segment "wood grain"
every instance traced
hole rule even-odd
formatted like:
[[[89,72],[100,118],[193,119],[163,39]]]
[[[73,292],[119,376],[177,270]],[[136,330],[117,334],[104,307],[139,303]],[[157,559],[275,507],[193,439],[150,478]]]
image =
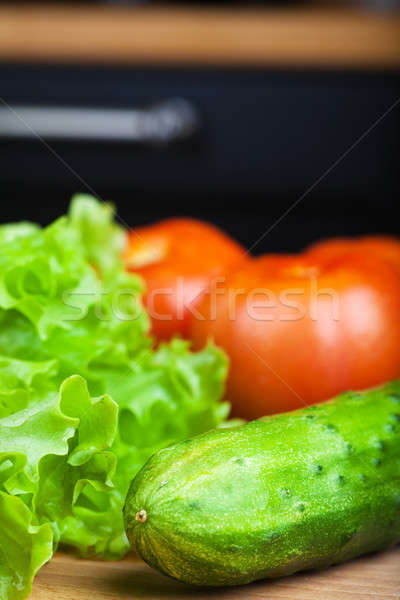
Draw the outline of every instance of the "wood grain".
[[[263,8],[173,7],[154,7],[46,5],[41,4],[15,5],[10,3],[0,5],[0,60],[88,62],[146,64],[198,64],[351,67],[400,67],[400,13],[366,12],[343,8]]]
[[[66,554],[59,554],[47,565],[41,571],[35,582],[31,600],[207,600],[400,600],[400,546],[386,552],[367,556],[326,570],[301,574],[268,582],[259,582],[246,586],[231,588],[207,589],[195,588],[182,584],[159,574],[134,557],[129,557],[122,561],[109,563],[76,559]]]

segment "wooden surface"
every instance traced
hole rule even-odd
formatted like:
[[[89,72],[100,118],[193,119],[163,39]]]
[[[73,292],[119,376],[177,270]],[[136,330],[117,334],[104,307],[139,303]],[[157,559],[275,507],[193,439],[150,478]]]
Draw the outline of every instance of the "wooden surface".
[[[47,565],[43,568],[35,582],[31,600],[240,600],[400,600],[400,546],[387,552],[363,557],[354,561],[322,571],[301,574],[268,582],[266,581],[234,588],[204,589],[190,587],[163,576],[152,570],[142,562],[131,557],[119,562],[109,563],[94,561],[83,561],[64,554],[59,554]]]
[[[162,64],[199,64],[361,67],[400,67],[400,13],[364,12],[355,9],[306,7],[290,8],[262,8],[175,7],[151,7],[55,5],[32,4],[24,5],[8,3],[0,5],[0,60]]]

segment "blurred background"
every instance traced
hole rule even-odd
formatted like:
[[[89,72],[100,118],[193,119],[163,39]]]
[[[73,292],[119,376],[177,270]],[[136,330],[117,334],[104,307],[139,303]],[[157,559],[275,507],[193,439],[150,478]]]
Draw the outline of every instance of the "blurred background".
[[[322,236],[375,232],[400,233],[396,209],[400,194],[399,164],[400,98],[400,17],[398,0],[370,0],[303,2],[269,1],[179,2],[91,2],[70,3],[0,2],[0,221],[28,219],[46,224],[65,211],[71,194],[82,190],[115,203],[122,221],[132,227],[168,216],[182,214],[205,218],[218,224],[249,247],[259,240],[253,251],[293,251]]]

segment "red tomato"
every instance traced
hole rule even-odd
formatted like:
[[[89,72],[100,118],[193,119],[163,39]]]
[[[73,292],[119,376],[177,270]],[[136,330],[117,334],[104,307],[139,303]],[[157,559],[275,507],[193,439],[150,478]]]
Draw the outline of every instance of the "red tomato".
[[[363,254],[367,253],[385,261],[393,265],[400,273],[400,238],[392,236],[378,235],[372,235],[356,238],[333,238],[317,242],[313,244],[306,249],[306,253],[311,256],[320,257],[326,256],[328,257],[339,256],[354,252]]]
[[[225,349],[231,360],[231,370],[228,382],[228,399],[232,402],[234,415],[251,418],[292,409],[325,400],[345,390],[368,388],[400,375],[400,277],[392,266],[373,257],[359,254],[332,256],[328,252],[318,258],[305,254],[281,256],[264,256],[250,261],[228,278],[217,297],[205,296],[199,309],[203,319],[193,319],[189,333],[198,349],[210,338]]]
[[[212,280],[220,276],[224,276],[231,267],[244,259],[245,255],[243,247],[213,225],[184,217],[162,221],[153,225],[138,228],[129,235],[129,243],[124,256],[127,269],[142,275],[146,283],[147,291],[145,301],[152,320],[152,332],[159,339],[167,339],[176,334],[186,336],[189,318],[196,313],[196,308]]]

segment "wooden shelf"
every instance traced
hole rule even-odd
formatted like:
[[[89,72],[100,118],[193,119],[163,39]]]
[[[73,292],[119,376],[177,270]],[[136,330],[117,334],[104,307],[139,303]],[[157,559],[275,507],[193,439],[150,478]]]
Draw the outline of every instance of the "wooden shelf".
[[[116,64],[199,65],[236,65],[347,68],[400,68],[400,15],[369,12],[340,8],[278,8],[152,7],[52,5],[36,4],[23,5],[1,4],[0,9],[0,61],[31,61]]]

